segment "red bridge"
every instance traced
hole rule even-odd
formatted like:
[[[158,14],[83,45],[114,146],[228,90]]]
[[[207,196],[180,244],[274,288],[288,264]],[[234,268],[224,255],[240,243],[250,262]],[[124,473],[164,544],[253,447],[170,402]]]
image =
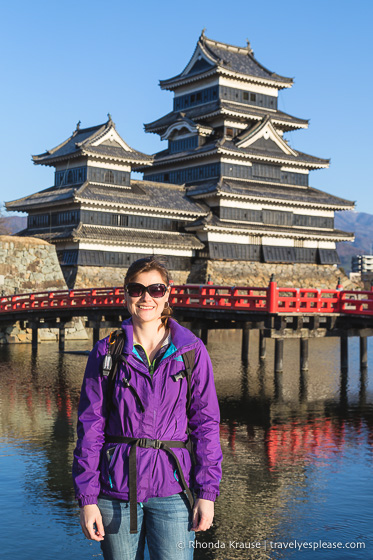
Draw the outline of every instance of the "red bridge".
[[[285,338],[299,338],[301,371],[308,371],[308,338],[329,336],[341,337],[341,368],[348,369],[348,336],[360,336],[360,364],[363,369],[367,367],[367,337],[373,336],[373,291],[358,291],[338,289],[320,289],[280,287],[272,280],[267,287],[223,286],[209,283],[204,285],[172,285],[169,301],[177,320],[188,322],[190,327],[207,343],[208,329],[242,329],[242,360],[247,364],[250,330],[259,329],[259,355],[262,360],[266,353],[266,338],[275,338],[275,372],[280,373],[283,367],[283,344]],[[85,317],[85,327],[93,329],[93,341],[99,340],[101,328],[117,328],[129,314],[123,304],[124,292],[122,287],[79,289],[0,296],[0,325],[10,325],[20,320],[22,326],[32,328],[32,347],[37,349],[38,328],[59,328],[59,349],[64,350],[65,328],[71,325],[72,318],[79,316]]]
[[[373,291],[364,291],[299,288],[288,288],[278,287],[276,282],[270,282],[269,287],[252,287],[236,286],[232,287],[216,285],[173,285],[171,289],[170,303],[172,307],[179,309],[188,308],[203,310],[212,309],[224,311],[240,310],[248,312],[278,314],[341,314],[373,316]],[[33,311],[70,309],[72,310],[98,308],[113,309],[123,308],[124,291],[122,287],[67,290],[21,294],[0,297],[0,314],[19,312],[32,313]]]

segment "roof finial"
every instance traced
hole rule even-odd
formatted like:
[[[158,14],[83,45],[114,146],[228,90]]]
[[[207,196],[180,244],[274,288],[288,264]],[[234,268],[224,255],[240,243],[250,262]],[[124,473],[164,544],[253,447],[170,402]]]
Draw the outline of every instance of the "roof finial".
[[[111,121],[112,123],[112,118],[110,113],[107,114],[109,124]]]
[[[254,53],[252,48],[251,47],[250,41],[247,39],[246,38],[247,45],[247,49],[250,55],[254,56]]]
[[[79,120],[76,126],[76,130],[80,130],[81,121]]]
[[[203,38],[201,39],[205,38],[205,34],[206,28],[203,28],[201,32],[201,34],[200,38]]]

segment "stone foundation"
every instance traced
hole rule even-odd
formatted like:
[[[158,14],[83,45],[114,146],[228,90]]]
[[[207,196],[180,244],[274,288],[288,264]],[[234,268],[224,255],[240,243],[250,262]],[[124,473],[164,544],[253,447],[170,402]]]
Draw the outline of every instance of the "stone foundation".
[[[63,290],[67,288],[57,256],[55,246],[39,239],[34,238],[11,236],[0,236],[0,291],[5,295],[11,295],[18,293],[41,292],[55,290]],[[15,325],[1,326],[0,337],[0,344],[17,343],[31,343],[31,329],[23,328],[18,321]],[[65,340],[87,340],[88,336],[81,319],[76,318],[73,326],[65,329]],[[38,342],[57,341],[59,333],[58,329],[38,329]]]
[[[71,283],[73,276],[71,273],[70,280],[65,271],[65,276],[68,282],[69,286],[77,289],[82,288],[107,287],[118,287],[123,286],[125,274],[126,274],[127,268],[111,267],[78,266],[72,287]],[[181,284],[186,282],[189,275],[189,271],[172,271],[172,278],[175,284]]]
[[[32,332],[30,328],[22,329],[20,322],[15,322],[17,324],[3,328],[0,332],[0,345],[4,344],[8,344],[31,343],[32,339]],[[88,340],[89,337],[80,318],[76,318],[74,321],[74,325],[65,329],[65,340]],[[38,331],[38,342],[54,342],[58,341],[59,335],[59,329],[44,328],[46,329],[40,328]]]
[[[267,286],[272,275],[274,273],[277,284],[286,287],[297,287],[335,289],[339,278],[345,289],[363,289],[363,283],[359,281],[352,281],[335,265],[319,265],[298,263],[294,264],[272,264],[238,261],[208,261],[204,259],[197,259],[193,264],[190,271],[172,271],[172,278],[175,284],[192,283],[201,284],[205,283],[210,279],[214,284],[252,286]],[[81,288],[105,287],[114,286],[122,286],[127,269],[115,267],[101,267],[79,266],[76,270],[72,269],[63,271],[70,287]]]
[[[298,263],[294,264],[270,264],[253,262],[233,261],[209,261],[197,260],[193,265],[188,279],[188,283],[206,283],[209,279],[215,284],[227,285],[256,286],[261,287],[268,286],[271,275],[274,274],[276,283],[282,287],[297,287],[312,288],[335,289],[339,278],[341,278],[341,284],[346,289],[362,289],[362,282],[353,282],[339,269],[333,265],[319,265]]]
[[[45,241],[34,238],[11,236],[0,236],[0,290],[6,295],[10,295],[15,293],[23,293],[50,290],[66,289],[66,285],[56,253],[55,247]]]

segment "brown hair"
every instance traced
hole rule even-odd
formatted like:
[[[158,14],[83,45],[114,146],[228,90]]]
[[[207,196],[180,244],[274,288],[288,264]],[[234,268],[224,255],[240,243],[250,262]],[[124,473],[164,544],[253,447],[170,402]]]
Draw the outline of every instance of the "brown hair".
[[[141,258],[133,262],[128,269],[124,281],[124,288],[126,291],[126,287],[129,283],[133,282],[138,275],[144,272],[155,270],[159,272],[167,287],[169,286],[172,279],[169,271],[166,265],[167,261],[165,257],[152,255],[147,257]],[[167,305],[164,308],[161,315],[161,321],[165,328],[168,326],[168,319],[172,314],[172,310],[166,301]]]

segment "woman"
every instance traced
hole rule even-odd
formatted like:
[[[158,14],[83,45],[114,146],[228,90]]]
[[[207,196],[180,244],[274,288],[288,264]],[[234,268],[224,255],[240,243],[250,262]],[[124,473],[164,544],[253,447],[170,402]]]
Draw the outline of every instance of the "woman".
[[[210,359],[203,343],[188,330],[172,319],[168,301],[170,293],[170,274],[160,260],[153,256],[140,259],[131,265],[125,277],[125,302],[131,317],[122,324],[121,342],[115,342],[113,335],[98,342],[89,357],[83,382],[78,415],[78,440],[74,455],[73,473],[77,499],[81,508],[81,526],[86,537],[100,542],[105,560],[141,560],[144,556],[145,536],[152,560],[192,559],[194,532],[206,530],[212,525],[215,499],[219,493],[222,455],[219,440],[219,412]],[[192,498],[189,486],[193,489],[195,500],[192,510],[190,503]],[[188,449],[188,439],[192,444],[194,461]],[[114,371],[112,361],[118,365],[114,379],[110,381]]]

